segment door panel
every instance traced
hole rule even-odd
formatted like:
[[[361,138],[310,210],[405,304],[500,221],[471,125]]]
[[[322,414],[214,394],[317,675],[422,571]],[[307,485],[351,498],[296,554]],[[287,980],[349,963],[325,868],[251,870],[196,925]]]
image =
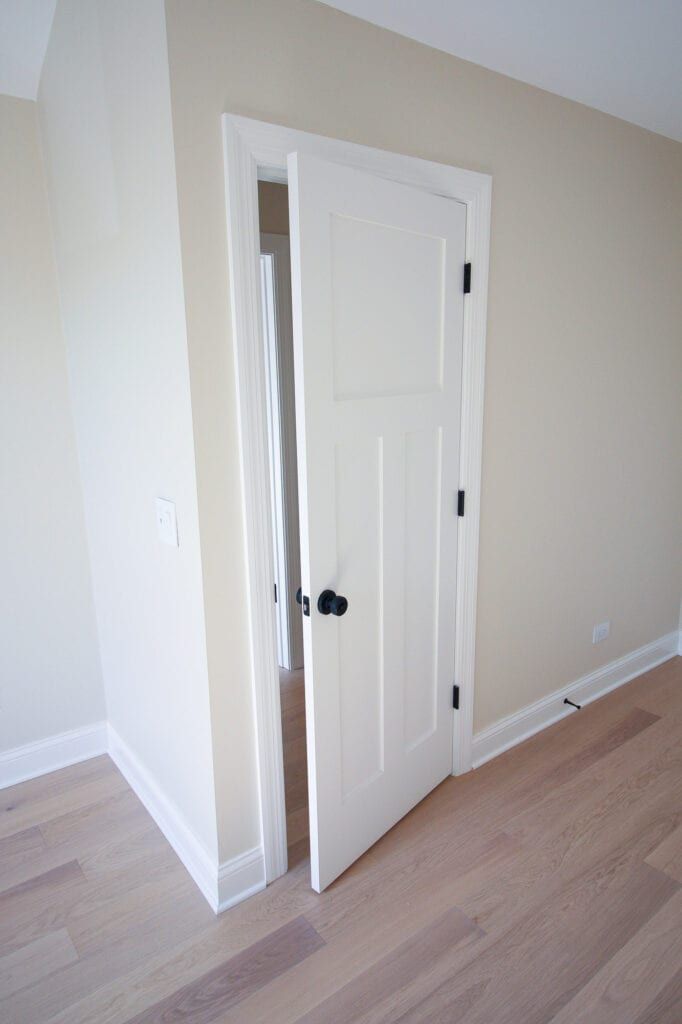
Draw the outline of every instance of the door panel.
[[[341,760],[341,794],[343,801],[355,790],[383,771],[383,684],[382,655],[377,612],[381,599],[381,497],[382,453],[379,438],[344,440],[335,446],[335,500],[337,547],[337,570],[334,584],[342,595],[353,590],[354,599],[342,621],[345,628],[337,630],[339,676],[343,683],[339,693]],[[360,585],[353,568],[359,564],[365,566]]]
[[[334,391],[336,399],[427,393],[441,389],[443,328],[442,319],[444,247],[442,240],[359,219],[331,215],[331,268],[333,313]],[[362,252],[363,258],[358,262],[357,253]]]
[[[404,549],[405,568],[404,579],[405,609],[402,633],[404,640],[404,738],[406,750],[411,750],[434,733],[437,726],[438,650],[439,533],[441,486],[440,474],[441,458],[441,429],[408,432],[405,436],[405,526]]]
[[[302,154],[289,157],[289,179],[302,571],[303,589],[310,597],[311,614],[304,622],[312,883],[319,892],[451,772],[457,516],[462,338],[465,207],[455,201]],[[348,611],[341,617],[318,612],[318,594],[329,588],[348,598]]]

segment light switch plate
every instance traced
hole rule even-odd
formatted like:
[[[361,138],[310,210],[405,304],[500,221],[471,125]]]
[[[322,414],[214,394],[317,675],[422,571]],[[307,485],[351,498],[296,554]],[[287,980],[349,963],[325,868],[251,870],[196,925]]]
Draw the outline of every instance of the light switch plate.
[[[607,639],[610,633],[610,621],[606,621],[594,626],[593,631],[592,643],[597,644]]]
[[[156,498],[156,510],[158,537],[161,542],[171,546],[178,547],[178,536],[175,503],[167,499]]]

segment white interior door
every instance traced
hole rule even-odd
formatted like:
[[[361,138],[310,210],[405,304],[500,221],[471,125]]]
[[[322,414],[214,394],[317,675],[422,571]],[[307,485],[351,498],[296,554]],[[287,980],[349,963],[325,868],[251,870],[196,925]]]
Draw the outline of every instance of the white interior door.
[[[309,598],[309,615],[303,617],[312,885],[320,892],[446,776],[452,767],[458,480],[466,208],[456,201],[298,153],[288,160],[303,594]],[[322,614],[317,601],[325,589],[348,599],[346,614]]]

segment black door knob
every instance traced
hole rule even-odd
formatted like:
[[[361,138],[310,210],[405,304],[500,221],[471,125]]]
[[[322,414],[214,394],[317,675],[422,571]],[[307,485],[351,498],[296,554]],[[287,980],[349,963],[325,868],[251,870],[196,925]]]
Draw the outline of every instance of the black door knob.
[[[324,615],[332,614],[336,616],[340,616],[344,615],[348,607],[348,602],[345,597],[338,595],[332,590],[324,590],[320,595],[318,599],[317,606],[319,612]]]
[[[302,589],[303,588],[299,587],[296,593],[296,600],[299,605],[302,603]]]

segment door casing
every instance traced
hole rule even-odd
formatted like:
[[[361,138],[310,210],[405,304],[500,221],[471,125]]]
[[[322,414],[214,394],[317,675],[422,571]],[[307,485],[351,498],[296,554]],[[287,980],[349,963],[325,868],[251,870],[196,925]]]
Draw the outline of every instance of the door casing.
[[[266,882],[270,882],[287,871],[286,820],[276,624],[272,585],[273,563],[267,419],[266,370],[262,335],[260,289],[260,237],[257,180],[287,183],[287,154],[300,151],[456,200],[466,205],[466,260],[472,264],[471,288],[464,305],[462,392],[459,486],[466,494],[465,512],[458,533],[454,684],[459,685],[459,711],[453,711],[453,775],[463,774],[472,768],[472,747],[476,620],[487,299],[492,178],[488,175],[316,135],[231,114],[223,114],[223,131],[232,326],[236,375],[251,658],[259,780],[261,832]]]
[[[271,478],[278,481],[271,496],[277,585],[278,651],[281,645],[280,665],[291,672],[303,667],[303,633],[299,607],[296,602],[296,591],[301,584],[298,515],[292,321],[290,242],[288,235],[261,233],[261,259],[268,261],[262,269],[264,316],[268,321],[266,350],[269,376],[270,429],[274,448],[279,451],[271,453]]]

